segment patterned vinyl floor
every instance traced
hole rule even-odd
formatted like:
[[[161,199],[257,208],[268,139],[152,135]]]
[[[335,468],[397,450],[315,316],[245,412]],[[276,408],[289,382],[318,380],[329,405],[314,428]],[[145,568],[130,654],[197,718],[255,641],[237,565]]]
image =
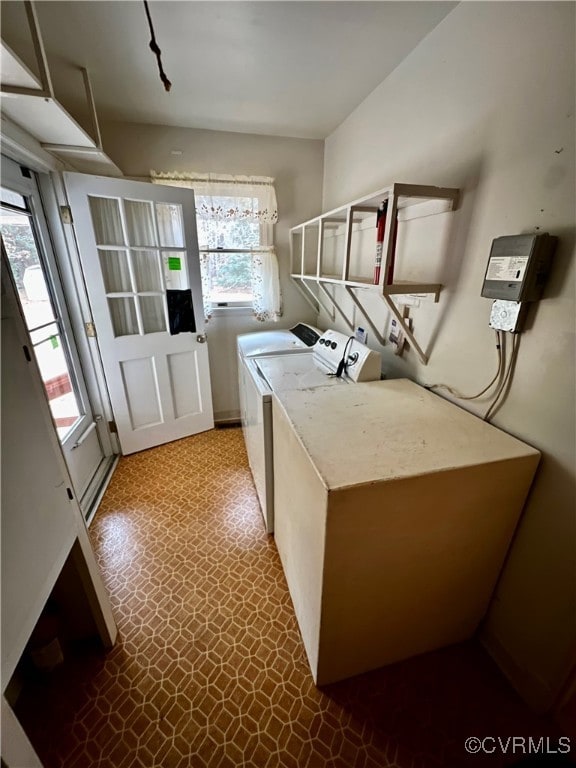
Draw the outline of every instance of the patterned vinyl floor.
[[[215,430],[122,459],[89,532],[121,633],[116,646],[106,653],[94,647],[72,655],[45,680],[26,687],[16,709],[46,768],[276,768],[417,768],[512,765],[513,760],[500,754],[467,756],[463,743],[467,736],[556,736],[552,723],[529,712],[476,643],[444,649],[319,690],[313,684],[274,540],[265,534],[239,428]]]

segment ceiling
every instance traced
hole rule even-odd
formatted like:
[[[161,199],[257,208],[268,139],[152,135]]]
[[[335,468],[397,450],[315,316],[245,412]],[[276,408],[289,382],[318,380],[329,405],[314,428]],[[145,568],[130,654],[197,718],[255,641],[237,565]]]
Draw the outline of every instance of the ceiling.
[[[165,71],[173,86],[167,94],[159,78],[156,59],[148,47],[150,36],[143,3],[137,0],[53,2],[44,0],[35,4],[58,99],[78,116],[84,111],[83,85],[77,67],[86,67],[90,72],[98,114],[101,121],[113,120],[308,138],[326,138],[458,3],[427,0],[423,2],[349,1],[304,2],[219,0],[209,2],[157,0],[149,4]],[[21,2],[2,2],[2,38],[34,69],[30,34]]]

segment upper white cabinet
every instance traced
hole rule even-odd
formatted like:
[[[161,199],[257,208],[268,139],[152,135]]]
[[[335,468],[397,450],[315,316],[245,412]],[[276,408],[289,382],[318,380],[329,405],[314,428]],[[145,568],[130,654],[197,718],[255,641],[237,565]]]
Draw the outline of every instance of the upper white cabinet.
[[[99,175],[122,176],[122,172],[103,152],[90,81],[86,70],[81,70],[88,104],[93,124],[93,137],[87,133],[55,98],[39,27],[33,4],[27,1],[26,8],[40,75],[35,75],[20,59],[4,41],[0,41],[0,70],[1,76],[0,91],[2,95],[1,110],[3,114],[40,142],[43,148],[77,171]]]

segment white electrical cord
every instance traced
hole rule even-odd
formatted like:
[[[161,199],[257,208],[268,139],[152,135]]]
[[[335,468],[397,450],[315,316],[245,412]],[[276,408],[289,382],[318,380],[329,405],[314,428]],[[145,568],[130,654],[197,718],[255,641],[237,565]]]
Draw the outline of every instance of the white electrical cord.
[[[496,339],[496,347],[498,358],[498,365],[496,373],[488,385],[478,393],[474,395],[464,395],[446,384],[437,384],[425,386],[428,389],[445,389],[455,397],[462,400],[473,400],[478,398],[485,394],[495,383],[501,375],[504,363],[503,346],[503,338],[500,330],[495,331]]]
[[[519,348],[520,344],[520,334],[514,334],[512,350],[506,373],[498,389],[494,400],[484,416],[484,420],[487,421],[498,411],[503,404],[509,392],[511,385]]]

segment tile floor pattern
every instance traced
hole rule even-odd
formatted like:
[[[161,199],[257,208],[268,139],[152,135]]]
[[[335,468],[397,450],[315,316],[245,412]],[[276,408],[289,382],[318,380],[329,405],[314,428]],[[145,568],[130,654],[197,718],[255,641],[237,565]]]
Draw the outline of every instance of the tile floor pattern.
[[[466,757],[464,738],[473,735],[558,735],[553,725],[529,712],[475,643],[446,649],[318,690],[313,684],[274,541],[265,535],[247,461],[240,429],[215,430],[122,459],[89,531],[120,628],[119,642],[109,653],[94,649],[70,658],[46,680],[26,689],[16,709],[46,768],[276,768],[417,768],[508,765],[514,762],[499,755]]]

